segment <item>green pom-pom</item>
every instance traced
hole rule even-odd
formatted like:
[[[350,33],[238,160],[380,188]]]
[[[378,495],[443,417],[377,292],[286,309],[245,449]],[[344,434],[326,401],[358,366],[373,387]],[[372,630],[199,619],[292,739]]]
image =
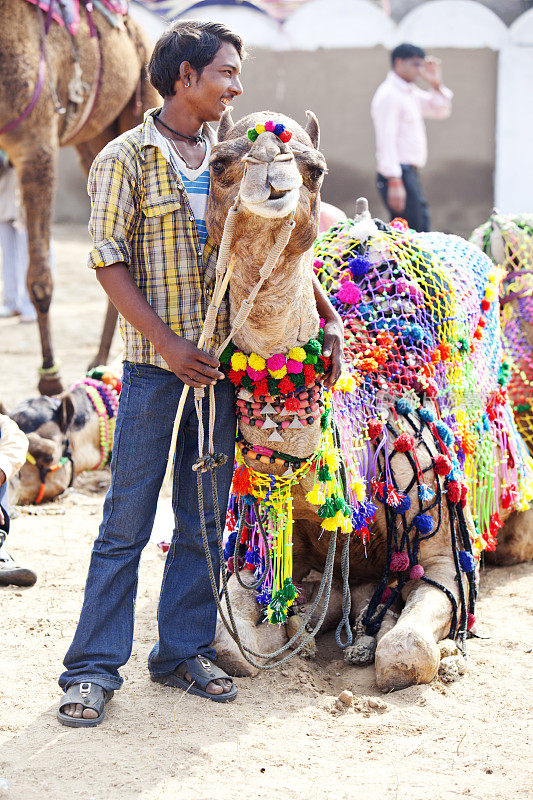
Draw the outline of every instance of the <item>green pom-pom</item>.
[[[296,389],[301,388],[305,385],[305,377],[303,371],[299,373],[290,373],[290,377]]]
[[[322,351],[322,347],[320,343],[317,339],[311,339],[308,343],[303,346],[306,353],[315,355],[319,356]]]
[[[268,376],[267,380],[267,384],[270,395],[274,397],[278,394],[278,387],[279,381],[274,378]]]
[[[331,409],[326,409],[322,415],[321,416],[321,420],[320,422],[321,426],[321,430],[324,431],[328,428],[332,414]]]
[[[255,129],[256,128],[252,128],[248,130],[247,135],[249,139],[251,142],[255,142],[255,141],[259,135]]]
[[[234,344],[230,341],[219,357],[220,362],[224,365],[228,365],[229,366],[231,362],[231,358],[236,349]]]
[[[253,391],[255,385],[253,380],[251,379],[249,375],[245,373],[242,377],[241,380],[242,386],[246,389],[250,391]]]
[[[333,498],[328,498],[323,505],[319,507],[318,512],[319,517],[323,519],[329,518],[335,515],[336,511]]]
[[[281,592],[286,601],[288,605],[293,602],[296,598],[296,589],[291,579],[287,577],[284,581],[283,586]]]
[[[312,354],[308,354],[305,359],[303,363],[307,365],[314,365],[318,362],[318,358],[316,355]]]
[[[324,464],[318,471],[318,478],[320,482],[325,482],[331,480],[332,477],[330,469],[328,465]]]
[[[531,407],[530,404],[526,403],[524,404],[518,404],[516,407],[516,412],[519,413],[530,411]]]
[[[316,338],[322,346],[323,345],[324,335],[324,328],[320,328]]]

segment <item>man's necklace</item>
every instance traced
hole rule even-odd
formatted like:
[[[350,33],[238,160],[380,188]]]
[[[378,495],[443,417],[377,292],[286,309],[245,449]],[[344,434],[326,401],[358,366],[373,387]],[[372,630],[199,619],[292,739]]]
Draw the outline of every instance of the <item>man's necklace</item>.
[[[204,135],[200,134],[196,136],[189,136],[181,133],[171,127],[167,124],[160,118],[160,114],[157,114],[155,117],[160,124],[168,130],[183,139],[195,142],[196,145],[202,144],[205,142]]]
[[[174,140],[168,139],[173,149],[189,170],[194,171],[198,170],[201,164],[196,167],[189,164],[180,151],[177,146]],[[202,159],[202,164],[204,159]],[[205,154],[204,157],[205,159]]]

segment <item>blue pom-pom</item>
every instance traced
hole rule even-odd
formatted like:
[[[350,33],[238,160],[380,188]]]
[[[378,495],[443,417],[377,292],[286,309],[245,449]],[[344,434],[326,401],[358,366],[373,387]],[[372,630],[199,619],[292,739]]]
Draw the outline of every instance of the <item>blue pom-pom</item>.
[[[412,324],[409,328],[407,332],[408,338],[414,341],[422,341],[425,337],[425,333],[421,326],[417,324]]]
[[[279,137],[281,133],[283,133],[285,129],[285,128],[284,124],[279,123],[275,125],[273,133],[277,136]]]
[[[364,509],[361,508],[357,510],[352,509],[352,514],[351,518],[353,527],[355,531],[361,530],[367,526]]]
[[[347,264],[354,278],[358,278],[362,277],[367,274],[371,266],[371,264],[366,257],[359,255],[354,258],[350,259]]]
[[[462,570],[466,573],[472,572],[475,568],[475,560],[474,556],[470,553],[466,551],[459,551],[458,555],[459,559],[459,563]]]
[[[237,536],[237,531],[230,532],[230,534],[225,544],[223,552],[225,560],[229,559],[230,557],[234,555],[235,543]]]
[[[451,472],[447,475],[448,481],[460,481],[463,477],[462,473],[459,467],[458,466],[454,468],[453,468]]]
[[[396,409],[399,414],[405,415],[411,413],[413,410],[413,408],[406,398],[400,398],[396,403]]]
[[[372,314],[373,310],[373,306],[369,304],[362,304],[358,306],[358,310],[363,319],[368,321]]]
[[[441,419],[435,423],[435,427],[439,435],[445,444],[449,447],[454,444],[454,436],[450,428]]]
[[[375,514],[377,510],[377,505],[371,500],[367,500],[364,504],[365,511],[365,515],[366,519],[371,519]]]
[[[427,423],[435,422],[435,416],[431,410],[427,408],[419,408],[417,413],[422,420]]]
[[[256,595],[256,601],[261,605],[268,605],[271,599],[271,589],[264,589]]]
[[[398,514],[402,514],[408,511],[411,505],[411,501],[408,495],[404,495],[401,499],[400,503],[396,506],[390,508]]]
[[[425,484],[420,484],[418,488],[418,495],[421,502],[427,501],[431,501],[435,497],[435,493],[433,489],[429,486]]]
[[[434,525],[434,521],[430,516],[422,514],[418,514],[413,520],[414,524],[422,536],[430,533],[433,529]]]

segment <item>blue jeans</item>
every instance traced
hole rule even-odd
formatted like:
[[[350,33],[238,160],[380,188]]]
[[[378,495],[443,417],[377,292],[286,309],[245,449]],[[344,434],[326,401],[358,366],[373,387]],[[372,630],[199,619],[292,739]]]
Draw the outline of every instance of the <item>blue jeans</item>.
[[[74,683],[93,681],[108,690],[116,690],[123,684],[118,669],[127,662],[132,648],[134,613],[140,554],[150,537],[159,493],[165,472],[173,424],[183,384],[172,372],[150,365],[125,362],[122,389],[117,417],[111,465],[111,484],[104,505],[103,519],[93,548],[81,614],[76,633],[64,661],[66,669],[58,681],[64,690]],[[190,389],[185,406],[176,447],[172,504],[175,518],[175,526],[165,565],[157,615],[159,640],[147,659],[151,676],[167,676],[183,661],[198,654],[213,658],[212,642],[215,634],[217,610],[210,583],[200,528],[196,474],[191,468],[198,456],[198,422]],[[221,520],[223,526],[232,475],[236,428],[233,385],[226,379],[217,383],[215,390],[216,404],[215,451],[228,454],[228,462],[216,470]],[[220,571],[210,477],[208,472],[204,477],[204,504],[210,549],[217,580]],[[208,400],[204,398],[204,425],[207,434]]]

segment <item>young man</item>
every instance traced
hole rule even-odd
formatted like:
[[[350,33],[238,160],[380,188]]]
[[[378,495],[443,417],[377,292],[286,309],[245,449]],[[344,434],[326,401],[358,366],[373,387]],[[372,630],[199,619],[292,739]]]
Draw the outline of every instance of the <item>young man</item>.
[[[377,169],[377,187],[391,217],[400,215],[406,219],[410,227],[418,231],[428,231],[430,227],[428,206],[419,181],[418,170],[426,165],[427,157],[427,142],[424,118],[445,119],[450,115],[453,93],[442,84],[442,73],[440,61],[431,57],[427,57],[422,49],[414,45],[405,43],[397,46],[391,53],[392,70],[377,90],[372,101],[371,113],[375,128]],[[414,82],[421,77],[430,85],[430,91],[421,90]]]
[[[123,683],[118,671],[131,654],[138,565],[141,551],[149,539],[167,460],[174,418],[184,382],[193,387],[215,384],[216,405],[215,450],[228,454],[228,462],[217,470],[222,524],[231,481],[236,428],[233,387],[218,369],[219,361],[196,347],[213,285],[217,251],[207,236],[204,219],[209,184],[208,159],[214,135],[206,122],[219,120],[228,103],[243,92],[239,76],[243,53],[241,39],[218,23],[177,22],[158,40],[149,66],[150,80],[164,98],[163,107],[146,113],[144,123],[108,144],[94,161],[88,184],[92,207],[89,229],[94,243],[88,262],[119,312],[125,351],[124,373],[111,464],[111,484],[104,506],[103,520],[93,550],[78,629],[64,660],[66,670],[58,681],[66,693],[58,711],[59,722],[75,727],[96,725],[103,720],[105,703]],[[217,701],[232,701],[237,693],[230,678],[212,663],[216,613],[201,536],[196,481],[192,466],[197,458],[197,420],[190,392],[183,413],[176,449],[173,495],[175,530],[166,561],[158,609],[159,640],[148,657],[151,679]],[[328,318],[326,349],[331,349],[334,362],[330,382],[339,377],[342,328],[332,308],[318,295],[318,308]],[[220,569],[210,479],[204,478],[204,501],[209,542],[216,575]],[[220,311],[217,333],[219,343],[229,331],[227,311]]]

